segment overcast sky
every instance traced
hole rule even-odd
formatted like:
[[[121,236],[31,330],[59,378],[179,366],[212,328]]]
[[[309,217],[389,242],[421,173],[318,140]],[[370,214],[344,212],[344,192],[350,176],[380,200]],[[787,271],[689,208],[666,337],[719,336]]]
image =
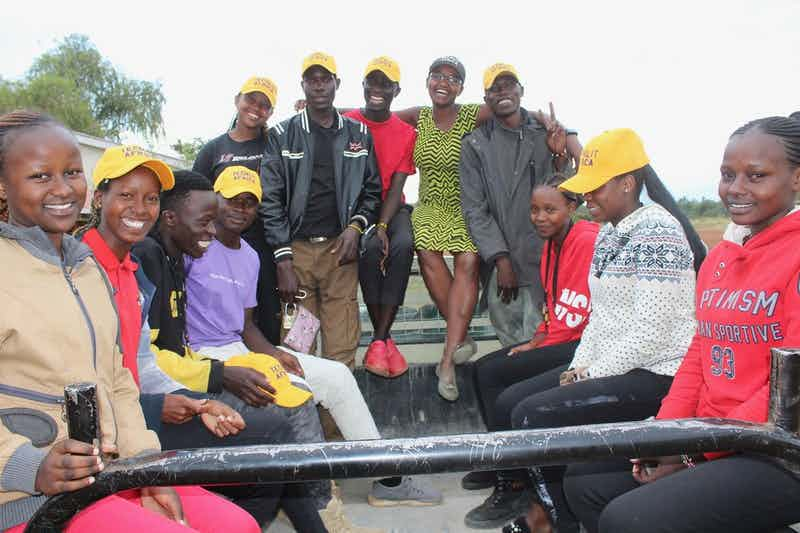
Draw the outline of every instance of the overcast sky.
[[[390,55],[400,62],[402,94],[395,100],[394,108],[429,104],[424,82],[430,62],[439,55],[456,55],[467,65],[467,79],[460,102],[482,102],[481,71],[496,61],[510,62],[518,68],[525,88],[523,107],[544,109],[551,100],[561,121],[579,131],[583,142],[611,127],[632,127],[642,136],[654,166],[675,195],[716,197],[719,163],[729,133],[748,120],[769,115],[786,115],[800,108],[800,1],[614,1],[488,2],[403,0],[396,2],[283,1],[198,3],[141,0],[134,3],[108,2],[3,2],[0,38],[0,76],[20,78],[36,56],[52,46],[68,33],[86,33],[104,56],[128,76],[161,82],[166,99],[162,148],[178,138],[210,138],[223,132],[233,116],[233,97],[246,78],[255,74],[272,77],[279,85],[278,107],[270,124],[288,116],[299,93],[301,58],[318,48],[336,56],[342,83],[336,102],[339,106],[356,106],[364,103],[360,83],[366,63],[373,56]],[[409,181],[406,190],[410,200],[416,200],[416,181]]]

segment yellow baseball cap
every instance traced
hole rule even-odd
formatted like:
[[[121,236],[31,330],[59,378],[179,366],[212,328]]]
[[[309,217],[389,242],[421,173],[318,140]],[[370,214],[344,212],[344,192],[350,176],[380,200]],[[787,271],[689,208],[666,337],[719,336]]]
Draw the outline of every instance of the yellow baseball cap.
[[[243,192],[251,193],[260,201],[262,197],[262,189],[260,181],[260,176],[255,172],[243,166],[229,166],[221,172],[214,183],[213,190],[219,193],[225,198],[229,199],[234,197]]]
[[[225,361],[225,366],[234,366],[250,368],[262,373],[275,391],[274,398],[274,404],[283,407],[298,407],[312,397],[312,393],[293,385],[288,374],[279,361],[269,355],[251,352],[247,354],[234,356]]]
[[[273,108],[276,104],[277,94],[278,92],[276,84],[269,78],[263,77],[257,77],[255,76],[248,79],[240,89],[240,94],[246,94],[254,92],[258,92],[264,95],[269,101]]]
[[[520,78],[517,71],[512,65],[504,63],[497,63],[492,65],[485,70],[483,78],[483,82],[484,90],[488,90],[493,84],[497,77],[504,75],[512,75],[518,82]]]
[[[372,71],[379,71],[386,75],[389,80],[393,82],[400,82],[400,71],[399,64],[395,61],[387,56],[381,56],[373,59],[369,62],[365,70],[364,75],[365,79]]]
[[[122,145],[106,149],[98,161],[93,171],[92,179],[95,188],[103,181],[121,177],[139,166],[143,166],[154,172],[162,185],[162,190],[168,190],[172,188],[175,182],[173,173],[169,166],[161,160],[154,158],[141,147],[134,145]]]
[[[320,66],[324,68],[334,75],[337,74],[336,64],[335,59],[331,56],[322,52],[315,52],[307,56],[303,61],[301,74],[305,74],[307,70],[313,66]]]
[[[559,188],[581,194],[594,191],[615,177],[626,174],[639,169],[650,163],[649,159],[645,152],[641,139],[633,130],[626,128],[620,128],[606,131],[593,139],[584,147],[581,154],[579,168],[576,175],[562,183]]]

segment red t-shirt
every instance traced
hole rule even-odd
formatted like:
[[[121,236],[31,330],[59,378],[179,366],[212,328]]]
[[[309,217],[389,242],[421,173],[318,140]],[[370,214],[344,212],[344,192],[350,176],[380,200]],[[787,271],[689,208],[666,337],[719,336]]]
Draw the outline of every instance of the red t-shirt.
[[[696,296],[697,331],[657,416],[661,419],[700,417],[719,417],[765,423],[768,414],[771,347],[800,345],[800,288],[798,277],[800,270],[800,213],[793,213],[784,217],[748,240],[742,245],[725,239],[708,254],[698,274]]]
[[[572,226],[557,254],[555,247],[546,242],[540,265],[540,274],[547,307],[547,321],[542,321],[536,333],[546,333],[545,339],[539,346],[555,345],[579,340],[586,325],[590,309],[590,294],[588,286],[588,278],[595,242],[600,228],[597,224],[585,221],[578,221]]]
[[[91,229],[85,233],[82,239],[91,249],[99,263],[106,273],[114,290],[114,297],[120,321],[120,339],[123,357],[123,366],[130,371],[135,382],[139,384],[137,361],[138,347],[141,332],[142,320],[142,312],[139,297],[139,289],[134,273],[139,266],[131,260],[130,253],[121,261],[117,258],[96,229]]]
[[[377,162],[382,182],[382,199],[385,200],[394,172],[400,172],[409,175],[414,174],[416,170],[413,160],[413,151],[416,138],[416,131],[409,125],[401,120],[393,112],[387,121],[381,122],[375,122],[368,119],[359,110],[355,108],[344,115],[366,124],[374,140]]]

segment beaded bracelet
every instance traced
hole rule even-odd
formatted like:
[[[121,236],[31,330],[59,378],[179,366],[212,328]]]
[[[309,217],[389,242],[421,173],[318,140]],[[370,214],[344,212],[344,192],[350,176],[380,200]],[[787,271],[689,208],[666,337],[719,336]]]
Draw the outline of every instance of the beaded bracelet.
[[[388,231],[388,224],[384,222],[379,222],[376,224],[377,228],[383,229],[384,231]]]

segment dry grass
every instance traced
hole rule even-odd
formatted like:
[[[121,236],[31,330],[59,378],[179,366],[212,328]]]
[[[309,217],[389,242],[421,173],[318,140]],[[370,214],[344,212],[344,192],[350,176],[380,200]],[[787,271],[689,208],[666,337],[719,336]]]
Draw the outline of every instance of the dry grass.
[[[721,239],[725,228],[729,222],[729,219],[725,217],[715,217],[713,218],[700,218],[692,220],[692,223],[709,249],[713,248]]]

